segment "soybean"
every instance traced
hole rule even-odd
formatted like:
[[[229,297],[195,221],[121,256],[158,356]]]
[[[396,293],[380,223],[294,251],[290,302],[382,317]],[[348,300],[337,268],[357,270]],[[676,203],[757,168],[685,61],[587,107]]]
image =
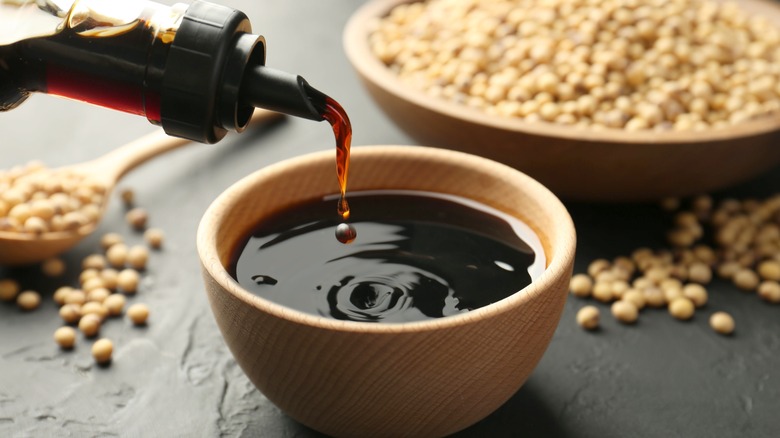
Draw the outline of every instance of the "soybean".
[[[755,272],[748,268],[742,268],[735,273],[733,277],[733,281],[736,286],[741,289],[745,291],[751,291],[755,290],[758,286],[760,281],[759,276]]]
[[[573,295],[580,297],[587,297],[591,295],[592,290],[593,286],[593,282],[590,277],[586,274],[576,274],[571,277],[570,283],[570,290]]]
[[[41,269],[44,275],[51,277],[58,277],[62,276],[65,272],[66,268],[65,264],[63,260],[58,258],[52,258],[44,261],[41,265]]]
[[[68,294],[74,289],[69,286],[62,286],[55,290],[53,295],[53,299],[57,304],[61,306],[65,304],[65,299]]]
[[[162,230],[158,228],[148,228],[144,233],[144,238],[147,243],[151,248],[155,249],[159,249],[162,247],[164,239],[164,234]]]
[[[113,343],[108,339],[104,338],[96,341],[93,345],[91,350],[93,357],[98,364],[106,364],[110,362],[112,357],[113,351]]]
[[[108,296],[103,302],[104,306],[108,309],[110,316],[116,316],[121,315],[126,302],[126,299],[124,295],[115,293]]]
[[[30,311],[34,310],[38,308],[41,302],[41,297],[39,293],[31,290],[27,290],[20,293],[17,297],[17,304],[19,308],[25,311]]]
[[[594,330],[599,327],[600,317],[600,313],[598,308],[594,306],[589,305],[582,308],[577,312],[576,319],[578,324],[583,328],[587,330]]]
[[[128,250],[127,257],[127,264],[132,268],[139,270],[144,270],[148,261],[149,253],[146,247],[139,245],[135,245]]]
[[[611,307],[611,311],[613,315],[618,321],[622,323],[629,324],[634,323],[638,318],[638,310],[636,306],[631,302],[623,300],[620,300],[613,303]]]
[[[63,321],[69,324],[77,323],[81,317],[81,306],[77,304],[65,304],[59,309],[59,314]]]
[[[694,283],[691,283],[684,286],[682,290],[682,295],[691,300],[696,307],[702,307],[707,303],[708,299],[708,294],[706,289],[702,285]]]
[[[776,304],[780,303],[780,283],[773,281],[764,281],[759,285],[758,289],[758,293],[759,297],[768,302]]]
[[[720,311],[712,314],[710,318],[709,323],[712,329],[719,334],[728,335],[732,334],[735,328],[735,322],[732,316],[725,312]]]
[[[675,318],[681,320],[688,320],[694,315],[695,311],[695,306],[693,302],[689,299],[685,297],[678,297],[669,303],[668,309],[670,314]]]
[[[132,269],[125,269],[120,271],[117,278],[117,284],[118,288],[124,292],[129,294],[133,294],[137,292],[138,287],[140,280],[140,276],[138,272]]]
[[[14,301],[19,293],[20,289],[19,283],[12,279],[0,279],[0,301]]]
[[[145,304],[141,303],[137,303],[130,306],[127,310],[127,315],[128,317],[134,325],[142,325],[146,324],[149,314],[149,309]]]
[[[101,241],[100,242],[102,247],[105,252],[114,245],[119,243],[123,243],[123,239],[121,235],[117,233],[107,233],[101,237]]]
[[[99,316],[94,314],[86,314],[81,317],[78,323],[79,330],[87,337],[93,337],[97,335],[100,329],[101,325],[101,320]]]
[[[64,326],[57,329],[54,333],[54,339],[57,344],[63,349],[72,349],[75,344],[76,338],[76,331],[72,327]]]
[[[143,230],[146,226],[148,219],[148,213],[142,208],[137,207],[132,209],[126,213],[126,220],[134,229],[139,230]]]

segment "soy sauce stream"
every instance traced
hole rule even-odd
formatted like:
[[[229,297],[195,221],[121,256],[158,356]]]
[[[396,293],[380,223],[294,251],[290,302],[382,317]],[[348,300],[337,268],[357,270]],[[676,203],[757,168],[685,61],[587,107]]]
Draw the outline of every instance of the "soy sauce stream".
[[[324,96],[324,110],[321,116],[330,123],[336,140],[336,160],[337,174],[340,190],[340,196],[337,206],[337,210],[343,221],[347,221],[350,216],[350,207],[346,197],[346,191],[348,178],[352,130],[350,121],[345,111],[341,105],[330,97]],[[356,229],[350,224],[343,222],[336,227],[335,234],[338,241],[344,244],[348,244],[353,242],[357,236]]]
[[[337,173],[340,189],[340,197],[338,205],[338,212],[344,221],[350,218],[350,208],[346,196],[346,190],[348,178],[350,150],[351,144],[352,130],[350,121],[345,111],[339,103],[329,97],[325,97],[325,110],[322,115],[331,125],[336,140],[337,154],[336,159],[337,163]]]

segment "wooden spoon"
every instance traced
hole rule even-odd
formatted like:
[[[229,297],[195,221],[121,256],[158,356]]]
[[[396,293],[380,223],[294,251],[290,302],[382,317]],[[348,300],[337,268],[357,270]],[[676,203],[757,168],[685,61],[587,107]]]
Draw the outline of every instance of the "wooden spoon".
[[[60,254],[74,246],[82,239],[94,232],[104,214],[112,191],[122,176],[139,165],[159,155],[190,143],[187,139],[167,136],[162,130],[158,130],[135,140],[96,159],[86,162],[55,169],[55,171],[64,170],[86,176],[106,187],[104,200],[100,208],[100,218],[74,231],[65,231],[45,233],[39,236],[23,233],[0,231],[0,265],[12,266],[29,264],[42,261]],[[256,108],[252,117],[252,123],[283,117],[283,114]]]

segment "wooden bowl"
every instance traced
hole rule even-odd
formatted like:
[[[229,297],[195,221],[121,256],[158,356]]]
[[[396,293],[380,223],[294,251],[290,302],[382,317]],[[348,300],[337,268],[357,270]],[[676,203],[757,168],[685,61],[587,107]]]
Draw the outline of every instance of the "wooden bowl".
[[[548,262],[544,273],[524,289],[496,303],[465,313],[429,321],[402,323],[364,323],[331,319],[293,310],[247,292],[225,270],[237,246],[265,216],[299,202],[337,193],[334,152],[320,152],[278,163],[242,179],[219,196],[207,210],[198,229],[197,242],[207,292],[216,321],[236,361],[263,394],[294,419],[327,435],[364,437],[443,436],[465,428],[493,412],[519,389],[543,355],[558,323],[567,294],[575,247],[575,231],[570,217],[561,202],[537,181],[507,166],[475,156],[435,148],[392,146],[354,148],[351,164],[350,190],[393,189],[424,190],[458,195],[481,202],[522,219],[538,234]]]
[[[385,15],[395,6],[411,0],[373,0],[363,5],[349,20],[344,33],[344,43],[347,56],[370,94],[386,114],[418,143],[477,154],[512,166],[539,180],[559,196],[569,199],[599,201],[624,201],[655,200],[667,196],[682,196],[708,192],[741,182],[770,169],[780,163],[780,113],[751,121],[727,129],[702,132],[632,132],[615,129],[596,131],[545,123],[530,123],[517,119],[495,117],[473,108],[432,97],[404,83],[373,54],[368,43],[372,21]],[[743,0],[738,3],[746,11],[762,15],[780,25],[780,7],[770,2],[759,0]]]

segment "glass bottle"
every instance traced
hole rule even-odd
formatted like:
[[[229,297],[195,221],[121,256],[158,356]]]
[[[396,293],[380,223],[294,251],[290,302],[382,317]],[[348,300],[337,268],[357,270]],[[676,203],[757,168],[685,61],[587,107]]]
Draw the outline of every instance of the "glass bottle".
[[[266,44],[263,37],[252,33],[250,22],[244,12],[199,0],[190,5],[180,4],[169,6],[145,0],[0,0],[0,111],[14,109],[35,91],[79,100],[146,117],[150,122],[160,125],[168,134],[206,143],[218,142],[229,130],[242,132],[256,106],[321,121],[325,95],[314,89],[301,77],[265,67]]]

